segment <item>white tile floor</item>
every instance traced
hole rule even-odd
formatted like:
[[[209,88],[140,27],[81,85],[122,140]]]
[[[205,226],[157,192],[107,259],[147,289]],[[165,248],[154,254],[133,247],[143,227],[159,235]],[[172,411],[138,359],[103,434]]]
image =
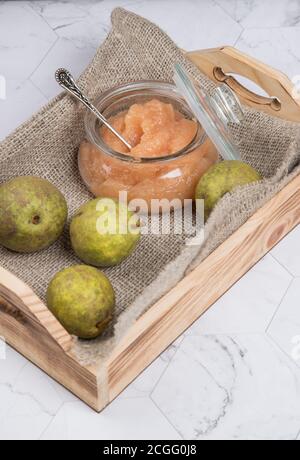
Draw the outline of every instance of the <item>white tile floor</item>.
[[[7,347],[7,360],[0,360],[0,439],[181,439],[295,439],[300,436],[300,276],[300,232],[298,227],[238,283],[182,337],[147,369],[128,389],[101,414],[95,413],[14,351]],[[286,72],[291,78],[300,74],[300,0],[118,0],[86,1],[0,1],[0,72],[7,80],[7,100],[0,100],[0,140],[24,121],[58,91],[52,77],[53,71],[60,65],[69,66],[77,77],[90,60],[109,29],[110,13],[115,6],[124,6],[160,24],[180,46],[187,49],[206,48],[227,44],[233,45]]]

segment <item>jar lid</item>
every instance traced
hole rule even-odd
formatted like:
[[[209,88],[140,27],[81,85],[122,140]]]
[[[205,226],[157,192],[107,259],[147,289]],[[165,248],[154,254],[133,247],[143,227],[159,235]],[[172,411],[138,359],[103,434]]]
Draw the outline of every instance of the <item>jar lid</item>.
[[[238,124],[243,120],[244,116],[243,110],[239,100],[233,91],[227,85],[223,84],[216,88],[211,97],[206,90],[197,83],[193,81],[183,67],[178,62],[174,67],[174,81],[180,94],[184,97],[191,110],[213,143],[224,160],[240,160],[241,156],[237,147],[235,144],[228,127],[228,123],[233,123]]]

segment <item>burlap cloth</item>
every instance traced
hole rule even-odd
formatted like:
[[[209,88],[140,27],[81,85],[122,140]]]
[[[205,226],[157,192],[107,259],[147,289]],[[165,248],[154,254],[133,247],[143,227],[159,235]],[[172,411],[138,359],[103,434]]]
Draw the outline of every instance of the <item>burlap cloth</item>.
[[[182,236],[174,235],[144,236],[138,250],[126,261],[118,267],[105,270],[116,290],[118,302],[115,328],[100,338],[91,342],[76,340],[74,351],[82,362],[89,363],[104,357],[130,326],[151,304],[177,283],[191,267],[203,259],[238,228],[259,208],[299,172],[300,148],[300,125],[282,121],[246,108],[246,118],[241,126],[232,130],[238,143],[243,159],[261,172],[265,178],[263,182],[242,188],[223,198],[212,214],[206,226],[205,241],[201,248],[185,246]],[[61,94],[0,144],[0,183],[18,175],[36,175],[48,179],[63,192],[68,202],[70,215],[83,203],[92,198],[78,176],[77,155],[79,145],[85,135],[83,123],[84,109],[68,95]],[[165,33],[148,21],[119,8],[112,13],[112,29],[106,40],[97,52],[91,64],[80,78],[79,85],[92,100],[103,91],[117,84],[140,79],[167,80],[172,81],[172,67],[175,61],[182,63],[190,73],[210,91],[215,86],[195,68]],[[17,255],[0,247],[0,264],[30,285],[43,300],[50,279],[61,269],[79,262],[70,248],[67,229],[62,238],[48,250],[33,255]]]

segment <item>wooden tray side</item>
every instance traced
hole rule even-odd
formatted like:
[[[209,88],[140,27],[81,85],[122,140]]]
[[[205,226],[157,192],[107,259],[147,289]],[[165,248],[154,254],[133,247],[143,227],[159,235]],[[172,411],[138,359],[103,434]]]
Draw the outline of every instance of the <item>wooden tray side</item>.
[[[300,222],[300,175],[287,186],[254,215],[247,222],[176,286],[139,319],[112,354],[108,363],[108,377],[109,401],[113,399],[147,366],[170,344],[210,307],[287,234]]]
[[[43,303],[26,284],[4,269],[0,267],[0,334],[10,345],[92,407],[97,411],[103,406],[102,395],[99,391],[98,382],[93,368],[83,367],[71,355],[72,339]]]

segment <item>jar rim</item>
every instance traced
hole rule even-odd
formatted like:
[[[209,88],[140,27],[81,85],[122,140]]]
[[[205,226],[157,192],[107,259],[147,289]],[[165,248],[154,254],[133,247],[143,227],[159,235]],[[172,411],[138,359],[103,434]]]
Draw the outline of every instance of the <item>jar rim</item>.
[[[186,155],[190,153],[203,144],[207,138],[207,136],[200,124],[195,118],[183,97],[179,93],[175,85],[166,81],[144,80],[140,80],[118,85],[104,91],[101,95],[96,98],[94,105],[101,111],[101,106],[111,98],[115,96],[125,96],[128,91],[139,93],[139,91],[146,90],[156,90],[161,92],[161,96],[167,97],[175,100],[183,105],[186,111],[197,124],[198,128],[194,139],[182,149],[172,154],[168,154],[157,157],[136,157],[131,155],[118,152],[109,147],[103,140],[100,135],[99,129],[96,129],[99,125],[97,118],[92,112],[86,111],[84,119],[85,129],[88,139],[95,146],[106,154],[112,157],[128,163],[147,163],[168,162]]]

